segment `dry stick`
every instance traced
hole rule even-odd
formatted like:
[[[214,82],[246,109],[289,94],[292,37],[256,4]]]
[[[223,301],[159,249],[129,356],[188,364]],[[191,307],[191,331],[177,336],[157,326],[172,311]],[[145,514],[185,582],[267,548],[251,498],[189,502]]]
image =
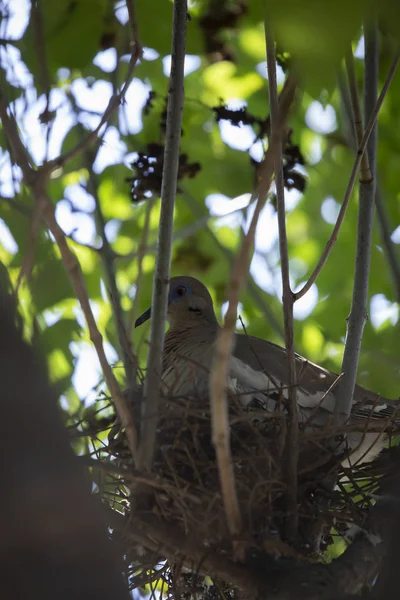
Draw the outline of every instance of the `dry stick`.
[[[297,385],[294,346],[294,334],[293,311],[294,297],[290,286],[288,249],[286,227],[282,147],[281,142],[275,155],[275,177],[281,269],[283,292],[283,303],[285,342],[288,364],[289,385],[288,394],[289,403],[288,408],[288,424],[285,445],[285,476],[287,488],[286,493],[287,512],[286,527],[286,534],[288,539],[295,539],[298,525],[297,494],[298,437]],[[276,74],[275,46],[273,33],[265,19],[265,28],[270,114],[271,128],[271,135],[279,138],[280,122]]]
[[[126,0],[131,28],[133,35],[133,39],[131,43],[132,51],[126,80],[122,86],[121,91],[113,94],[104,113],[103,114],[97,127],[92,131],[82,140],[78,142],[74,148],[53,160],[44,164],[41,168],[47,175],[60,168],[67,162],[94,142],[95,142],[101,129],[109,120],[112,115],[122,103],[132,80],[135,67],[142,54],[142,47],[139,38],[136,17],[134,0]]]
[[[343,202],[340,209],[338,217],[331,235],[321,256],[315,268],[307,282],[299,291],[294,294],[296,301],[302,297],[312,286],[315,282],[327,260],[336,242],[343,221],[356,179],[359,167],[370,136],[376,122],[381,107],[394,76],[399,60],[398,54],[394,59],[389,71],[382,89],[370,118],[366,127],[362,141],[358,148],[357,153],[350,176]]]
[[[166,134],[161,195],[161,211],[159,225],[158,250],[153,285],[152,310],[150,342],[147,364],[147,376],[145,384],[145,399],[138,469],[150,471],[154,452],[158,419],[163,347],[164,341],[172,247],[173,218],[177,183],[182,116],[184,100],[184,66],[186,35],[187,0],[175,0],[173,10],[172,45],[172,59],[168,98]]]
[[[377,131],[375,126],[368,141],[368,158],[372,177],[367,181],[360,181],[360,192],[357,231],[357,239],[353,294],[351,310],[347,323],[347,333],[341,370],[344,374],[337,387],[334,414],[334,424],[339,425],[345,423],[350,415],[356,379],[363,332],[367,317],[367,306],[374,209],[377,143]],[[369,119],[374,110],[376,103],[378,84],[378,73],[379,53],[377,28],[375,23],[371,28],[368,24],[365,28],[364,92],[365,122]],[[357,88],[351,89],[353,109],[359,105]],[[362,134],[362,123],[356,131],[357,136]]]
[[[234,538],[242,532],[242,523],[237,495],[230,448],[230,432],[226,391],[229,369],[229,361],[232,353],[234,341],[234,331],[237,318],[237,310],[240,292],[243,286],[247,274],[251,248],[254,246],[255,231],[262,208],[264,207],[274,169],[274,157],[281,143],[282,124],[286,118],[290,105],[285,110],[281,112],[281,124],[279,130],[275,129],[274,136],[271,136],[270,144],[260,169],[258,186],[252,196],[257,198],[255,209],[247,234],[243,237],[241,249],[234,265],[228,292],[228,307],[225,317],[223,326],[219,331],[216,342],[215,355],[210,375],[210,397],[212,421],[213,441],[216,451],[220,482],[228,526],[231,534]],[[243,558],[240,554],[240,547],[233,548],[238,551],[237,558]]]
[[[259,288],[250,274],[250,279],[248,283],[248,288],[249,294],[255,302],[269,324],[279,335],[283,337],[283,330],[278,320],[271,309],[266,304],[261,296]],[[234,253],[228,248],[222,244],[211,227],[208,225],[209,215],[207,215],[205,224],[206,226],[206,231],[209,235],[214,243],[226,258],[231,268],[234,262]],[[204,218],[204,215],[195,199],[185,190],[183,190],[184,196],[192,211],[199,219]]]
[[[8,115],[7,108],[7,103],[3,94],[0,89],[0,116],[5,134],[11,147],[14,159],[22,171],[25,183],[31,188],[38,207],[43,207],[43,212],[49,227],[59,247],[64,265],[70,277],[73,288],[84,313],[92,341],[97,353],[106,382],[111,394],[122,425],[126,430],[127,441],[133,457],[135,457],[137,441],[137,437],[131,412],[126,405],[117,381],[107,360],[102,342],[102,337],[97,327],[91,307],[83,275],[78,260],[69,247],[65,235],[57,223],[55,218],[54,207],[45,189],[46,177],[44,172],[40,170],[36,171],[32,169],[24,146],[19,136],[17,125],[13,115]]]

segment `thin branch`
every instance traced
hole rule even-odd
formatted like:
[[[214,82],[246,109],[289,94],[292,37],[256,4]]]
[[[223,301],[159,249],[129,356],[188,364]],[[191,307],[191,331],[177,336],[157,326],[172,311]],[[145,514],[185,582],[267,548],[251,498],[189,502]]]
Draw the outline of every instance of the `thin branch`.
[[[283,338],[284,335],[282,327],[272,311],[264,301],[260,293],[260,289],[255,282],[251,275],[249,276],[248,287],[249,294],[256,304],[273,330]],[[217,236],[211,227],[207,224],[205,230],[221,252],[222,252],[231,267],[233,266],[235,257],[232,251],[221,243]],[[191,209],[198,219],[203,219],[205,217],[196,200],[185,190],[183,190],[183,194]],[[206,216],[207,221],[210,216]]]
[[[380,226],[383,245],[388,263],[389,265],[396,297],[398,303],[400,303],[400,266],[395,245],[391,238],[391,230],[389,221],[382,196],[381,188],[378,177],[376,184],[375,201],[378,220]]]
[[[36,199],[43,198],[46,202],[45,215],[48,226],[59,248],[64,265],[68,273],[76,295],[79,301],[87,323],[91,340],[95,348],[109,390],[122,426],[125,430],[129,449],[135,461],[137,448],[137,434],[133,420],[132,412],[125,401],[118,383],[108,362],[105,353],[101,334],[97,326],[90,303],[82,271],[78,260],[69,247],[64,233],[56,221],[54,207],[44,188],[40,178],[33,189]]]
[[[148,238],[150,229],[150,220],[151,214],[154,204],[154,199],[152,198],[147,201],[146,206],[145,217],[143,229],[137,252],[137,274],[135,282],[136,289],[135,294],[130,311],[129,311],[127,328],[129,339],[132,338],[133,329],[138,306],[139,292],[141,286],[143,271],[143,261],[146,254]]]
[[[289,382],[288,399],[288,422],[285,445],[286,497],[287,506],[286,533],[288,539],[295,539],[298,525],[297,476],[298,454],[298,419],[297,396],[297,382],[294,347],[294,332],[293,311],[294,297],[290,286],[289,269],[289,261],[286,226],[282,146],[280,142],[275,155],[275,177],[280,255],[283,296],[283,304],[285,339],[288,367]],[[271,129],[271,136],[280,138],[280,118],[277,87],[276,72],[275,45],[273,33],[268,25],[267,19],[265,19],[265,30]]]
[[[43,115],[45,118],[43,122],[45,122],[47,126],[46,139],[46,151],[45,158],[48,158],[50,136],[53,120],[50,115],[49,107],[50,103],[50,80],[46,52],[43,25],[43,15],[40,0],[34,0],[32,3],[32,7],[31,11],[35,40],[35,47],[37,54],[40,78],[42,87],[46,97],[46,106]]]
[[[295,302],[307,293],[317,279],[329,256],[336,242],[351,196],[359,168],[361,164],[363,154],[366,148],[369,138],[374,127],[381,107],[394,76],[399,62],[399,57],[397,54],[393,61],[378,99],[369,119],[362,141],[358,148],[357,153],[350,176],[343,202],[340,209],[338,217],[331,235],[322,254],[315,268],[307,282],[299,291],[295,293]]]
[[[357,145],[360,145],[362,141],[364,133],[364,128],[362,118],[362,114],[359,97],[357,80],[352,49],[350,44],[345,55],[345,59],[349,90],[350,92],[351,108],[352,112],[355,138],[357,141]],[[360,181],[369,182],[372,178],[369,164],[368,153],[363,152],[360,168]]]
[[[106,109],[103,114],[97,127],[92,131],[82,140],[77,143],[75,147],[55,159],[44,164],[41,168],[48,176],[55,170],[60,168],[75,156],[96,141],[99,133],[102,128],[109,120],[113,114],[123,102],[127,91],[131,83],[136,65],[142,54],[142,47],[138,35],[138,30],[135,15],[135,9],[134,0],[127,0],[127,7],[132,31],[134,35],[132,42],[131,41],[132,50],[127,77],[119,92],[114,93],[111,98]]]
[[[398,303],[400,303],[400,266],[396,247],[391,238],[391,234],[393,230],[387,213],[382,195],[382,188],[378,175],[376,179],[375,202],[378,221],[381,231],[383,248],[389,267],[395,294]],[[344,115],[348,120],[351,125],[351,133],[346,135],[349,147],[355,150],[363,135],[363,127],[361,133],[361,137],[356,139],[356,133],[351,121],[352,117],[352,109],[349,91],[344,81],[343,75],[339,72],[339,88],[344,108]],[[356,91],[358,97],[358,90],[356,86]]]
[[[145,383],[145,397],[143,425],[141,439],[138,468],[145,470],[151,469],[156,438],[160,385],[167,305],[172,244],[173,218],[177,184],[182,116],[184,100],[184,67],[186,36],[187,0],[175,0],[173,8],[172,59],[168,98],[166,136],[162,182],[158,248],[153,285],[153,294],[150,342],[147,365],[148,376]]]
[[[227,581],[255,598],[273,598],[277,600],[335,600],[351,597],[357,597],[390,557],[396,558],[395,550],[398,546],[397,527],[393,532],[393,523],[398,522],[400,501],[400,477],[397,469],[394,475],[383,479],[379,496],[375,498],[376,502],[371,508],[366,521],[347,550],[338,558],[327,564],[320,562],[309,563],[288,558],[280,561],[265,555],[262,569],[236,563],[230,560],[222,553],[209,548],[205,549],[202,541],[186,535],[170,524],[150,514],[131,521],[128,530],[124,517],[109,510],[112,527],[118,531],[120,537],[142,543],[146,547],[149,542],[158,549],[160,555],[176,560],[176,556],[182,556],[185,565],[192,571],[193,563],[201,565],[200,572],[212,577]],[[399,449],[393,449],[393,464],[400,465]]]
[[[372,178],[367,181],[360,181],[360,192],[357,234],[357,243],[353,295],[350,315],[347,324],[347,333],[341,370],[344,374],[337,387],[334,414],[334,423],[338,425],[346,422],[350,415],[357,372],[363,332],[367,317],[367,306],[374,207],[376,168],[377,140],[377,130],[374,126],[367,147],[369,164]],[[378,74],[379,55],[377,26],[375,24],[364,28],[365,44],[364,92],[365,122],[373,114],[376,103],[379,75]],[[360,135],[362,130],[359,125],[359,130],[355,132]]]
[[[115,255],[108,240],[106,232],[106,225],[99,199],[98,190],[98,182],[93,170],[93,166],[97,153],[92,154],[91,149],[87,148],[85,153],[88,171],[89,172],[88,189],[95,201],[95,209],[94,213],[97,231],[102,240],[102,247],[99,253],[102,262],[106,280],[106,286],[112,309],[119,347],[126,376],[127,385],[132,386],[134,381],[137,367],[137,359],[133,354],[130,342],[130,337],[127,330],[125,316],[122,309],[121,300],[121,296],[116,282],[115,259]]]
[[[91,340],[96,350],[101,367],[122,425],[126,431],[127,442],[133,457],[135,457],[137,441],[137,437],[132,415],[122,395],[120,388],[106,357],[102,341],[102,337],[99,331],[93,314],[81,268],[78,260],[69,247],[66,237],[56,220],[54,207],[46,191],[45,186],[47,180],[43,171],[34,171],[30,165],[25,148],[19,136],[17,124],[13,116],[8,114],[6,100],[0,88],[0,116],[5,133],[13,153],[13,158],[22,171],[25,182],[31,189],[37,205],[43,212],[50,230],[60,250],[63,263],[70,277],[71,282],[87,322]]]
[[[216,341],[215,355],[210,375],[210,397],[212,420],[213,440],[216,450],[219,474],[222,493],[229,529],[234,539],[241,533],[242,523],[236,491],[235,479],[232,465],[230,447],[230,434],[226,391],[229,372],[229,363],[234,343],[234,333],[237,317],[237,311],[240,293],[243,287],[248,270],[251,250],[254,246],[255,233],[260,214],[265,204],[270,187],[274,168],[274,157],[280,146],[283,124],[286,119],[290,104],[285,112],[280,113],[281,122],[270,139],[270,145],[259,170],[259,179],[252,197],[257,199],[255,208],[248,232],[243,238],[241,248],[234,265],[228,292],[228,307],[225,317],[223,326],[219,331]],[[241,548],[233,546],[239,552]]]

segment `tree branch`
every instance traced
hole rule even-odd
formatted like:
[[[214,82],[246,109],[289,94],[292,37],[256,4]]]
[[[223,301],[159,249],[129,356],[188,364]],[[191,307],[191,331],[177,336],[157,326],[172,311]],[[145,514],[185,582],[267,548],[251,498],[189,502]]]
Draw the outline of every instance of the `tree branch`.
[[[229,529],[234,539],[241,533],[242,525],[231,458],[230,445],[230,435],[226,391],[229,372],[229,363],[234,344],[234,335],[239,297],[247,275],[251,248],[253,248],[256,229],[260,214],[265,204],[270,187],[274,168],[275,155],[281,144],[283,124],[286,120],[290,107],[289,102],[286,111],[280,114],[281,122],[270,139],[270,145],[259,170],[259,178],[257,186],[252,195],[257,201],[248,232],[243,239],[241,248],[234,265],[228,292],[228,308],[225,315],[224,324],[218,333],[215,348],[215,355],[210,375],[210,399],[212,419],[213,440],[216,450],[221,488]],[[294,86],[294,78],[289,75]]]
[[[349,89],[350,93],[350,97],[354,131],[355,138],[358,146],[361,144],[364,133],[364,129],[362,117],[362,113],[359,98],[358,88],[354,64],[354,60],[351,45],[350,45],[346,52],[345,58]],[[369,163],[368,152],[363,152],[360,168],[360,181],[369,182],[372,178]]]
[[[95,142],[101,129],[108,121],[124,100],[127,91],[130,85],[137,62],[142,57],[142,48],[138,34],[138,30],[135,13],[135,7],[134,0],[126,0],[133,38],[131,44],[132,50],[127,77],[119,92],[115,92],[110,99],[107,107],[103,114],[97,127],[92,131],[82,140],[77,143],[75,147],[55,159],[44,164],[40,169],[48,176],[55,170],[60,168],[67,162],[94,142]]]
[[[370,172],[371,176],[369,180],[360,180],[360,192],[357,234],[357,244],[352,305],[347,324],[347,332],[342,365],[343,376],[339,382],[336,391],[336,398],[334,414],[334,424],[340,425],[346,422],[350,415],[354,390],[356,381],[359,357],[363,332],[367,317],[367,306],[374,207],[376,168],[377,140],[377,131],[375,126],[371,133],[367,148]],[[379,56],[377,28],[375,24],[364,28],[365,42],[364,96],[365,116],[366,124],[373,113],[376,106],[378,83],[378,72]],[[358,136],[362,133],[362,123],[356,131]],[[359,104],[355,99],[353,106]]]
[[[150,223],[151,213],[154,206],[154,198],[147,199],[146,205],[145,218],[142,233],[137,252],[137,275],[135,283],[136,287],[135,295],[129,312],[127,329],[130,340],[132,337],[133,329],[137,312],[139,293],[141,285],[143,272],[143,262],[146,252],[148,239],[150,228]]]
[[[338,217],[331,235],[321,256],[315,268],[307,282],[299,291],[295,293],[295,302],[299,299],[312,287],[325,264],[336,242],[351,196],[359,168],[361,164],[363,154],[366,148],[369,138],[374,127],[381,107],[396,71],[399,60],[399,56],[397,54],[393,61],[380,94],[373,111],[370,116],[362,141],[358,148],[357,153],[350,176],[343,202],[340,209]]]
[[[102,337],[98,329],[91,307],[84,279],[79,262],[69,247],[65,234],[59,226],[55,218],[54,207],[45,188],[46,174],[43,170],[34,171],[29,162],[25,148],[19,136],[17,124],[13,116],[8,114],[7,105],[2,91],[0,88],[0,116],[5,133],[13,153],[13,158],[20,167],[26,184],[31,188],[38,210],[43,211],[47,224],[59,247],[63,263],[69,275],[75,293],[86,319],[91,339],[96,350],[101,367],[122,425],[125,429],[129,447],[133,457],[135,457],[137,441],[137,436],[131,412],[126,404],[116,379],[106,357],[102,341]]]
[[[279,322],[270,308],[266,304],[261,296],[259,288],[250,274],[248,285],[249,294],[257,305],[272,329],[283,338],[284,336],[283,330]],[[225,257],[231,267],[233,266],[235,257],[232,251],[222,244],[211,227],[206,222],[206,231],[212,240]],[[183,194],[191,209],[198,219],[204,218],[204,214],[199,207],[195,199],[184,189]],[[206,217],[208,221],[210,217]]]
[[[183,563],[193,572],[193,563],[202,574],[228,582],[254,598],[270,598],[276,600],[343,600],[356,597],[362,592],[386,563],[391,548],[395,548],[398,541],[393,530],[393,523],[399,520],[400,494],[400,476],[398,470],[400,458],[398,449],[393,449],[393,465],[397,464],[396,474],[381,480],[381,488],[363,528],[359,531],[346,551],[338,558],[328,564],[300,561],[288,558],[280,561],[267,555],[264,556],[261,569],[260,563],[243,565],[231,561],[227,556],[205,546],[202,541],[186,535],[173,525],[159,519],[155,516],[147,514],[130,521],[129,530],[125,525],[125,520],[119,516],[112,521],[120,536],[146,545],[151,539],[152,548],[165,558],[169,558],[174,561],[179,557],[183,558]],[[397,558],[395,551],[392,560]]]
[[[281,270],[283,297],[284,326],[289,380],[288,397],[289,401],[288,410],[288,424],[285,443],[286,499],[287,506],[286,533],[288,539],[295,539],[298,525],[297,478],[298,450],[298,419],[297,396],[297,383],[294,348],[294,332],[293,311],[294,297],[290,286],[288,249],[286,229],[285,200],[282,149],[282,142],[280,138],[281,122],[279,110],[276,74],[275,43],[273,34],[265,17],[265,30],[271,129],[271,136],[280,139],[274,159],[276,194]]]
[[[138,468],[145,470],[151,469],[156,437],[160,388],[160,382],[166,318],[172,245],[173,220],[177,183],[182,116],[184,100],[184,68],[186,36],[187,0],[175,0],[173,10],[172,57],[171,72],[168,96],[167,121],[161,196],[161,210],[159,227],[158,250],[153,285],[152,310],[150,342],[147,365],[147,376],[145,384],[145,397],[143,421]]]
[[[396,249],[391,237],[391,229],[383,198],[382,197],[381,188],[378,177],[376,184],[375,201],[378,220],[381,231],[383,246],[385,251],[391,274],[396,298],[397,302],[400,303],[400,266]]]
[[[115,261],[115,255],[106,235],[106,225],[99,198],[98,191],[98,181],[96,176],[93,171],[93,165],[97,155],[97,151],[92,154],[91,149],[87,148],[85,151],[85,155],[89,178],[87,187],[89,192],[93,196],[95,203],[95,211],[94,213],[97,231],[102,240],[102,247],[99,253],[102,261],[106,280],[106,286],[112,309],[119,347],[126,376],[126,380],[128,387],[132,387],[135,380],[137,365],[137,359],[133,354],[126,325],[126,320],[122,309],[121,300],[121,296],[116,282]]]
[[[396,299],[400,304],[400,266],[396,248],[391,238],[391,234],[393,230],[387,213],[382,195],[382,189],[378,175],[376,181],[375,200],[378,222],[380,227],[383,247],[390,271],[391,275]],[[345,114],[351,124],[351,133],[346,135],[349,147],[355,151],[363,135],[363,126],[361,132],[361,137],[356,136],[351,119],[352,109],[350,95],[341,73],[339,73],[339,87]],[[358,89],[356,85],[355,88],[358,97]]]

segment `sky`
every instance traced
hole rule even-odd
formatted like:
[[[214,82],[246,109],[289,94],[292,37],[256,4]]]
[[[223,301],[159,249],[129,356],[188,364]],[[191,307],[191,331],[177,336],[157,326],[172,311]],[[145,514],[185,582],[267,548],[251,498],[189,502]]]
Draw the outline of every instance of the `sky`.
[[[0,47],[0,59],[10,79],[15,77],[27,87],[28,111],[23,100],[17,100],[13,107],[30,152],[37,163],[56,157],[60,153],[63,137],[75,121],[72,115],[62,89],[53,90],[50,99],[50,110],[56,110],[56,115],[48,148],[46,144],[46,132],[38,117],[45,107],[45,97],[37,98],[29,88],[32,78],[14,47]],[[270,268],[276,263],[277,219],[274,209],[267,204],[261,214],[256,234],[255,251],[250,270],[255,281],[263,290],[281,297],[281,278],[279,268]],[[66,187],[65,198],[58,203],[56,214],[57,221],[67,234],[74,229],[77,242],[95,244],[95,229],[90,213],[94,207],[94,200],[78,184]],[[90,403],[98,394],[92,390],[101,377],[96,354],[89,344],[72,342],[71,349],[76,359],[73,383],[79,396]],[[246,214],[241,210],[249,205],[250,193],[231,199],[219,193],[204,198],[212,216],[216,217],[218,225],[248,226],[254,208],[250,207]],[[90,87],[83,78],[72,83],[72,90],[80,106],[101,114],[105,109],[112,92],[111,84],[102,80]],[[141,109],[146,101],[150,87],[134,78],[126,94],[127,118],[123,120],[122,133],[137,134],[142,129]],[[100,174],[106,166],[123,162],[128,166],[132,160],[117,130],[112,127],[108,130],[93,169]],[[258,161],[262,156],[261,142],[255,142],[256,135],[250,126],[235,127],[226,121],[221,121],[220,126],[221,139],[233,148],[250,152]],[[313,101],[306,112],[306,122],[309,128],[317,134],[326,134],[336,129],[336,115],[333,107]],[[0,24],[0,38],[19,38],[27,25],[29,5],[28,0],[13,0],[9,5],[12,12],[11,19]],[[398,318],[398,307],[387,300],[381,293],[372,298],[370,308],[372,325],[377,327],[389,317],[395,324]],[[315,283],[311,289],[294,307],[295,319],[306,319],[313,311],[318,301],[318,288]],[[0,156],[0,195],[10,197],[14,195],[13,174],[7,156]],[[97,54],[94,63],[106,73],[111,72],[116,65],[116,52],[112,48]],[[334,198],[326,197],[321,204],[321,218],[330,224],[334,223],[340,206]],[[9,252],[16,252],[17,246],[5,223],[0,218],[0,242]],[[297,190],[286,192],[287,212],[293,211],[302,196]],[[198,56],[186,56],[185,75],[194,72],[201,64]],[[321,147],[317,136],[309,159],[316,164],[321,157]],[[100,117],[86,113],[81,122],[88,127],[95,127]],[[291,260],[291,273],[307,275],[300,261]],[[125,5],[121,2],[117,15],[121,22],[125,22],[127,17]],[[106,353],[111,363],[117,358],[112,346],[106,343]],[[159,56],[153,49],[144,48],[146,60],[153,60]],[[171,57],[163,58],[164,74],[169,76]],[[231,108],[243,107],[244,102],[231,97],[229,104]],[[266,63],[262,62],[257,67],[257,71],[266,78]],[[362,58],[364,49],[362,38],[355,54]],[[393,241],[400,244],[400,227],[393,233]],[[58,317],[54,312],[47,315],[48,323],[54,322]],[[71,212],[70,201],[80,208],[81,213]],[[107,231],[112,242],[115,233],[110,225]],[[283,80],[283,72],[278,68],[278,84]],[[69,75],[61,70],[59,76],[61,81]],[[19,177],[19,171],[15,168],[14,177]],[[82,321],[82,316],[77,310],[77,316]],[[222,315],[227,308],[223,305]]]

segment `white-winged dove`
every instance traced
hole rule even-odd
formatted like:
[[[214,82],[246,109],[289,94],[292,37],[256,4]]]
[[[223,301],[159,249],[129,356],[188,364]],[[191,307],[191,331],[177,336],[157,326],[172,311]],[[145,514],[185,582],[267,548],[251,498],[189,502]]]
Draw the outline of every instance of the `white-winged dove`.
[[[219,326],[214,310],[212,299],[206,287],[196,279],[187,275],[171,278],[167,315],[169,326],[165,339],[162,379],[167,392],[172,395],[189,396],[194,393],[207,395],[209,387],[209,373],[213,359],[215,342]],[[234,351],[230,361],[229,387],[232,392],[241,395],[242,404],[247,406],[252,397],[262,401],[266,410],[276,410],[280,398],[287,397],[289,379],[286,350],[272,343],[249,335],[236,334]],[[297,399],[300,423],[311,422],[315,426],[324,425],[333,413],[335,401],[335,386],[338,376],[296,354],[297,386]],[[360,422],[378,418],[384,424],[397,409],[397,403],[386,399],[356,384],[354,393],[352,414],[350,422],[358,423],[358,431],[348,433],[347,444],[352,449],[351,462],[370,461],[377,456],[387,442],[387,436],[381,433],[360,431]],[[152,309],[148,309],[135,323],[135,328],[150,318]]]

